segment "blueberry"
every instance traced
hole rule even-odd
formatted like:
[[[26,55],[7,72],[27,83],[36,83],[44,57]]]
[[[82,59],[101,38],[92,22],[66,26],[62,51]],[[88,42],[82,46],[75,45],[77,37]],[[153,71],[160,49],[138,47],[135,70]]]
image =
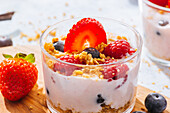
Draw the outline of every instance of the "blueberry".
[[[132,113],[145,113],[147,112],[139,111],[135,111],[135,112]]]
[[[162,34],[158,31],[156,31],[156,34],[160,36]]]
[[[0,47],[11,46],[13,45],[13,43],[11,39],[7,37],[3,36],[0,36]]]
[[[46,87],[46,91],[49,96],[49,91]]]
[[[56,50],[63,52],[64,52],[64,43],[60,41],[56,41],[58,42],[53,43],[53,47],[54,46]]]
[[[164,20],[161,20],[157,23],[161,26],[165,26],[169,24],[169,22]]]
[[[99,104],[104,102],[106,100],[100,95],[102,94],[98,94],[97,97],[96,103],[97,102]]]
[[[163,96],[157,93],[151,93],[146,97],[145,102],[145,106],[148,110],[149,112],[154,113],[159,113],[163,112],[166,108],[167,106],[167,102]]]
[[[100,58],[100,53],[97,49],[90,47],[83,50],[83,51],[87,52],[87,53],[92,55],[93,58]]]

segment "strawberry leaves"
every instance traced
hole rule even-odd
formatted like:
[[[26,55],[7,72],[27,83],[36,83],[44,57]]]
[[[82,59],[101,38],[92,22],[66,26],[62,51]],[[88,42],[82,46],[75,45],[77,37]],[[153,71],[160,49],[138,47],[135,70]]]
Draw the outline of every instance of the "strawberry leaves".
[[[23,53],[18,53],[13,57],[16,58],[20,58],[24,59],[27,55]]]
[[[26,60],[29,62],[34,63],[35,62],[35,58],[33,53],[30,54],[25,57],[25,61]]]
[[[35,57],[33,53],[26,55],[28,54],[21,53],[17,53],[14,57],[10,55],[6,54],[3,54],[4,58],[21,58],[31,63],[34,63],[35,61]]]
[[[3,57],[6,58],[14,58],[12,56],[7,54],[3,54]]]

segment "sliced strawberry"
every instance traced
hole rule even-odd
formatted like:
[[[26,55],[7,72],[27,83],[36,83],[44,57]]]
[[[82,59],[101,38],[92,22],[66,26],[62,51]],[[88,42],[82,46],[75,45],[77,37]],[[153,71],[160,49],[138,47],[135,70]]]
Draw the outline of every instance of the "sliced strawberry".
[[[64,52],[72,52],[83,51],[85,48],[90,47],[94,47],[94,48],[99,44],[103,42],[103,43],[107,44],[106,33],[104,30],[102,25],[97,20],[90,18],[83,18],[74,25],[73,26],[70,30],[68,34],[67,35],[67,36],[64,47]]]
[[[160,6],[166,7],[164,6],[168,5],[168,0],[148,0],[151,2]]]
[[[168,6],[170,9],[170,0],[168,0]]]

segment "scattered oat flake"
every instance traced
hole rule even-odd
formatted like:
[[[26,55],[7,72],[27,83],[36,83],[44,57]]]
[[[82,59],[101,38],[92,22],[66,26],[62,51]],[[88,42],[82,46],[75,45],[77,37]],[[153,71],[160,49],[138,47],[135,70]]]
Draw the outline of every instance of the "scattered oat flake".
[[[168,88],[168,85],[163,86],[166,88]]]
[[[56,36],[56,31],[55,30],[48,33],[51,34],[49,35]]]
[[[153,16],[150,16],[146,18],[152,20],[153,18]]]
[[[20,38],[27,37],[29,35],[27,35],[22,32],[20,34]]]
[[[157,11],[161,14],[164,14],[164,11],[162,10]]]
[[[67,1],[65,4],[65,6],[68,6],[69,5]]]
[[[71,15],[71,19],[75,18],[74,17],[74,15]]]
[[[132,25],[133,28],[136,28],[136,25]]]
[[[159,74],[162,70],[163,72],[163,70],[159,68],[158,70]]]
[[[146,63],[146,65],[147,63],[149,68],[150,66],[150,64],[147,60],[143,59],[142,58],[142,62]]]
[[[35,32],[36,34],[35,39],[39,39],[40,38],[40,34],[36,31]]]
[[[32,25],[32,22],[29,21],[28,24]]]
[[[48,17],[48,19],[51,19],[51,17]]]
[[[55,16],[52,18],[56,19],[58,17]]]
[[[97,9],[100,11],[102,11],[102,8]]]
[[[133,63],[135,61],[131,60],[130,59],[129,63]]]
[[[32,37],[28,37],[27,40],[27,41],[31,42],[29,41],[33,41],[34,38]]]
[[[63,16],[66,16],[66,13],[63,13]]]

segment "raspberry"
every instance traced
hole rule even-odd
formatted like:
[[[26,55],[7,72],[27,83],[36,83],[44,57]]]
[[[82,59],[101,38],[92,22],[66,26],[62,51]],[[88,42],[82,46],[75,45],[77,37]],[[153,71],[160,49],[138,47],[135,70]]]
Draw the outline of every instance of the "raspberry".
[[[108,66],[104,67],[103,76],[104,74],[104,79],[108,79],[108,82],[111,82],[112,80],[116,80],[120,78],[124,78],[125,79],[121,82],[123,83],[121,83],[114,88],[117,89],[121,87],[127,80],[128,75],[127,74],[128,69],[129,70],[128,66],[125,64],[118,64],[116,65]],[[112,61],[114,60],[109,60]]]
[[[111,79],[116,80],[120,78],[124,78],[126,75],[126,73],[129,69],[127,65],[125,64],[118,64],[110,66],[105,66],[104,69],[103,73],[104,77],[104,79],[108,79],[113,78]]]
[[[76,64],[80,64],[80,61],[79,60],[74,58],[74,56],[64,55],[66,56],[61,56],[59,59],[63,61]]]
[[[109,67],[104,67],[103,76],[104,74],[104,79],[114,78],[112,77],[116,76],[117,71],[116,67],[108,66]]]
[[[56,62],[54,65],[53,71],[54,70],[55,71],[59,71],[61,73],[67,75],[65,76],[69,76],[74,72],[72,71],[77,70],[81,69],[81,68],[74,65],[72,65],[65,63],[60,62]],[[74,56],[64,55],[66,56],[61,56],[59,59],[66,62],[77,64],[81,64],[82,63],[78,60],[80,59],[75,59]]]
[[[130,45],[126,40],[122,39],[120,40],[119,40],[112,42],[107,46],[103,52],[106,56],[109,56],[117,59],[121,59],[123,56],[127,56],[126,55],[129,51],[131,47]]]

